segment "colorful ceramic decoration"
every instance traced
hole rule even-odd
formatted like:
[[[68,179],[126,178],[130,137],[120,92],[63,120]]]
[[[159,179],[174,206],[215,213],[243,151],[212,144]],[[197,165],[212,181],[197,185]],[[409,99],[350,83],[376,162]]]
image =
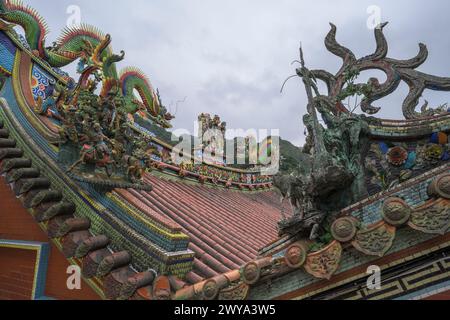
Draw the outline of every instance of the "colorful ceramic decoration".
[[[396,147],[392,148],[388,151],[387,156],[389,163],[395,166],[400,166],[406,163],[406,162],[408,158],[408,153],[404,148],[400,147]]]

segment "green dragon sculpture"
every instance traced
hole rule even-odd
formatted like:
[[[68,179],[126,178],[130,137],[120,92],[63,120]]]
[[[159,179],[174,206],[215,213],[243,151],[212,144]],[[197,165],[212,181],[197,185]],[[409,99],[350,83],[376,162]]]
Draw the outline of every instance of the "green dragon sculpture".
[[[25,38],[32,52],[53,68],[61,68],[79,59],[78,72],[81,73],[92,65],[101,66],[103,77],[103,91],[106,92],[116,85],[120,86],[126,105],[126,110],[133,114],[139,111],[144,111],[149,118],[164,128],[171,128],[170,121],[174,118],[161,103],[159,96],[153,89],[147,77],[138,68],[125,68],[119,75],[116,68],[116,63],[124,58],[124,51],[119,55],[115,55],[110,44],[111,40],[109,35],[105,35],[95,27],[84,24],[77,27],[68,27],[64,29],[55,43],[50,47],[45,46],[48,30],[45,20],[32,8],[19,0],[0,0],[0,20],[22,27],[25,33]],[[136,90],[139,94],[140,100],[134,95]],[[98,61],[89,61],[95,56]]]
[[[129,67],[122,70],[120,76],[120,81],[123,95],[125,98],[125,102],[129,109],[129,113],[134,113],[141,109],[148,110],[153,120],[160,124],[167,124],[175,117],[166,111],[168,110],[162,105],[158,92],[155,93],[149,80],[144,74],[143,72],[136,68]],[[142,102],[135,97],[134,90],[138,92]]]

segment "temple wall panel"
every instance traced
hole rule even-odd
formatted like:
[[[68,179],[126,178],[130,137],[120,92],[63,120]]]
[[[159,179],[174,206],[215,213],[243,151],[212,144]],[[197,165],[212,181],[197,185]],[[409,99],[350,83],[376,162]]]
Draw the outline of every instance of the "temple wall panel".
[[[7,248],[0,248],[0,300],[29,300],[32,294],[32,290],[34,275],[34,266],[36,258],[36,254],[32,251]]]
[[[54,244],[52,244],[44,232],[15,196],[6,183],[3,177],[0,177],[0,239],[21,241],[25,242],[36,241],[50,244],[50,252],[48,258],[47,274],[44,291],[46,297],[57,299],[64,299],[75,300],[79,299],[88,300],[92,300],[99,299],[98,295],[86,284],[82,280],[81,285],[81,290],[69,290],[66,285],[67,279],[70,275],[66,273],[69,263]],[[26,250],[18,248],[5,248],[0,245],[0,300],[7,299],[31,299],[31,291],[35,272],[36,252],[31,250]]]

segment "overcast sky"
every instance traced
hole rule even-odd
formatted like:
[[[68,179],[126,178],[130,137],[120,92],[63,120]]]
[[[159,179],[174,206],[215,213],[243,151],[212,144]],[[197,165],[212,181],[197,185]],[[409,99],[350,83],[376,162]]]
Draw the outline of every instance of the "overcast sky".
[[[301,117],[305,113],[306,99],[300,79],[291,80],[280,95],[280,88],[284,80],[295,73],[295,67],[289,64],[298,57],[299,42],[303,43],[307,65],[311,68],[324,68],[334,73],[339,69],[341,61],[326,50],[323,43],[331,21],[338,26],[338,41],[353,50],[358,57],[372,53],[375,48],[373,32],[367,28],[368,6],[377,5],[381,10],[381,20],[391,22],[384,30],[390,45],[389,56],[393,58],[411,58],[417,54],[419,41],[427,44],[430,52],[428,61],[419,69],[425,72],[450,77],[449,1],[443,0],[350,1],[322,0],[309,1],[289,0],[274,1],[270,0],[149,0],[110,1],[102,0],[24,0],[43,15],[51,30],[47,44],[56,39],[69,18],[67,8],[71,5],[80,6],[82,23],[91,24],[112,35],[114,51],[126,50],[126,58],[118,67],[133,66],[141,68],[150,78],[154,86],[160,89],[163,102],[175,112],[175,102],[187,98],[178,108],[173,127],[193,130],[193,123],[201,112],[218,113],[230,128],[280,129],[280,135],[297,145],[303,145],[304,139]],[[383,107],[378,116],[388,118],[401,118],[401,104],[407,93],[407,86],[403,84],[394,95],[375,104]],[[448,101],[448,93],[425,92],[432,106]],[[375,72],[382,82],[386,78],[379,72]],[[365,79],[375,73],[362,74]]]

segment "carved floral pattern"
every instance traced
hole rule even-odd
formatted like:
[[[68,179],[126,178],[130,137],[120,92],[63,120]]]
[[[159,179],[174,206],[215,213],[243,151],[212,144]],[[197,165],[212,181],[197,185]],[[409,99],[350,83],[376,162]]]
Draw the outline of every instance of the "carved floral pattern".
[[[308,255],[307,260],[305,266],[305,270],[310,274],[317,278],[321,279],[325,279],[329,280],[339,267],[340,262],[342,253],[342,246],[338,241],[334,241],[322,250]]]
[[[430,145],[425,149],[425,159],[429,161],[439,161],[441,158],[443,154],[443,149],[440,145],[434,144]]]
[[[255,262],[250,262],[244,267],[242,272],[242,276],[244,280],[247,284],[252,284],[256,283],[259,279],[261,274],[261,270]]]
[[[389,163],[395,166],[400,166],[406,163],[406,162],[408,158],[408,153],[403,147],[397,146],[392,148],[391,148],[387,154],[387,158]]]
[[[445,174],[438,176],[430,185],[428,191],[430,195],[441,197],[446,199],[450,199],[450,174]]]
[[[249,285],[248,285],[244,283],[241,283],[230,287],[223,290],[219,293],[219,300],[246,300],[248,296],[249,292]]]
[[[259,260],[247,263],[241,270],[241,273],[242,279],[246,284],[251,285],[255,284],[259,280],[263,273],[264,273],[269,270],[273,267],[273,262],[271,257],[267,257]]]
[[[384,256],[391,247],[395,238],[396,228],[387,224],[383,221],[382,221],[367,229],[359,231],[356,236],[352,244],[356,249],[368,255],[375,256]]]
[[[210,299],[214,299],[216,296],[219,290],[217,283],[213,280],[208,280],[203,287],[203,297],[208,300]]]
[[[410,221],[408,224],[413,229],[429,234],[445,234],[450,226],[450,200],[441,199],[416,210],[412,213]]]

